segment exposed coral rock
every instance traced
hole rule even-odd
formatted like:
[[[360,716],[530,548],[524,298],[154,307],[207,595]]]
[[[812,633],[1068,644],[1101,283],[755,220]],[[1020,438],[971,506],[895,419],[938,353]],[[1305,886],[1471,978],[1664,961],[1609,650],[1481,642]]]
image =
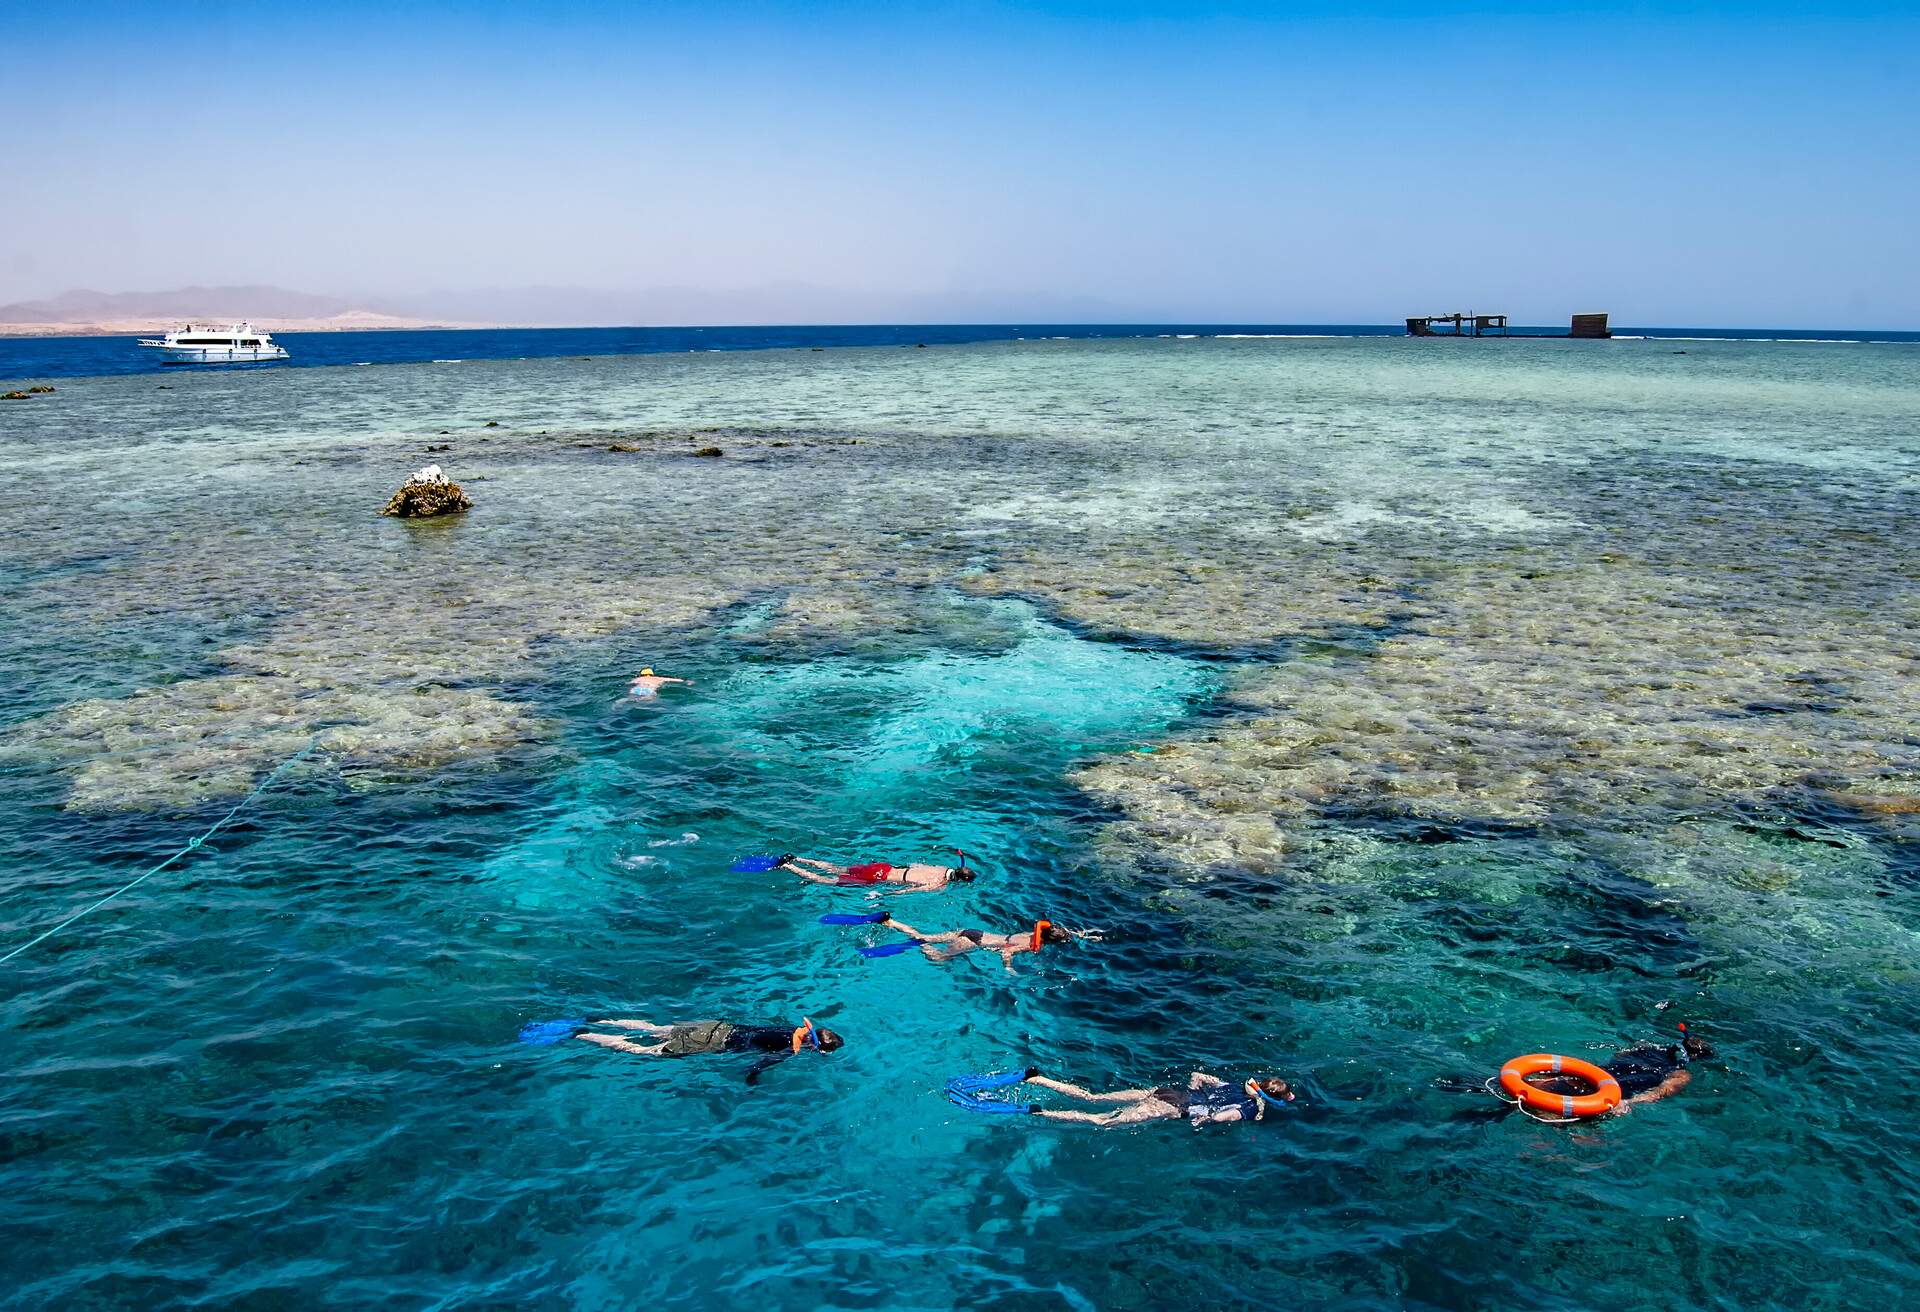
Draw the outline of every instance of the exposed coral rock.
[[[715,446],[709,446],[698,449],[693,453],[695,457],[717,458],[722,457],[724,453],[722,448]]]
[[[422,518],[464,512],[473,504],[459,485],[448,478],[437,465],[429,465],[412,476],[392,498],[381,513],[386,516],[409,518]]]

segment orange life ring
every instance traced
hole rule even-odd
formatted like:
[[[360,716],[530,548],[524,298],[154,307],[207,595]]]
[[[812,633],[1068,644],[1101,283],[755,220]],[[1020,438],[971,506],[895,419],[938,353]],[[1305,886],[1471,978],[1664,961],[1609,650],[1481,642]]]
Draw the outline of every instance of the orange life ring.
[[[1622,1095],[1618,1082],[1602,1067],[1582,1059],[1543,1053],[1515,1057],[1503,1066],[1499,1075],[1500,1086],[1511,1096],[1526,1106],[1570,1118],[1592,1117],[1611,1112],[1621,1103]],[[1594,1092],[1583,1095],[1567,1095],[1552,1093],[1528,1083],[1525,1077],[1543,1073],[1565,1073],[1586,1081],[1594,1086]]]

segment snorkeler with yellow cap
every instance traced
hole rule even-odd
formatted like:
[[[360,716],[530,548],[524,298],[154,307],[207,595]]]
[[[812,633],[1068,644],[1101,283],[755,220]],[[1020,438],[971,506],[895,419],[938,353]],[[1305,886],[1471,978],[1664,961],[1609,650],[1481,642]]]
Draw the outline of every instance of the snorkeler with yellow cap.
[[[663,686],[676,683],[691,686],[693,681],[689,679],[656,675],[651,667],[645,667],[629,684],[628,695],[640,699],[650,699],[655,697]]]

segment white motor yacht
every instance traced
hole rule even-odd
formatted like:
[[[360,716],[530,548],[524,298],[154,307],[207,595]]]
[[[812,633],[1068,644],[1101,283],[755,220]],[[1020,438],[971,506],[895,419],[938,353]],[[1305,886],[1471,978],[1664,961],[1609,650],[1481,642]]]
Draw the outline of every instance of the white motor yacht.
[[[250,324],[243,322],[222,327],[189,324],[167,333],[163,339],[139,339],[140,347],[163,350],[169,356],[167,363],[228,363],[274,361],[288,358],[287,351],[274,343],[268,333],[253,329]]]

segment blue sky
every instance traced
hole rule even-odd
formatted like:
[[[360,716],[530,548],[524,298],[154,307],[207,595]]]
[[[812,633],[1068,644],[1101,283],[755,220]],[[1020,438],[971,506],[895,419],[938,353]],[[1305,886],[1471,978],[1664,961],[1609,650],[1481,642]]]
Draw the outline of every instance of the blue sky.
[[[1630,324],[1920,327],[1919,7],[1576,4],[764,4],[300,6],[249,4],[49,6],[6,10],[0,110],[17,127],[0,191],[0,302],[85,286],[110,291],[252,281],[368,299],[531,285],[728,292],[736,308],[801,302],[870,308],[908,297],[931,318],[1084,309],[1094,317],[1287,322],[1373,322],[1453,307],[1504,310],[1534,323],[1597,307]]]

